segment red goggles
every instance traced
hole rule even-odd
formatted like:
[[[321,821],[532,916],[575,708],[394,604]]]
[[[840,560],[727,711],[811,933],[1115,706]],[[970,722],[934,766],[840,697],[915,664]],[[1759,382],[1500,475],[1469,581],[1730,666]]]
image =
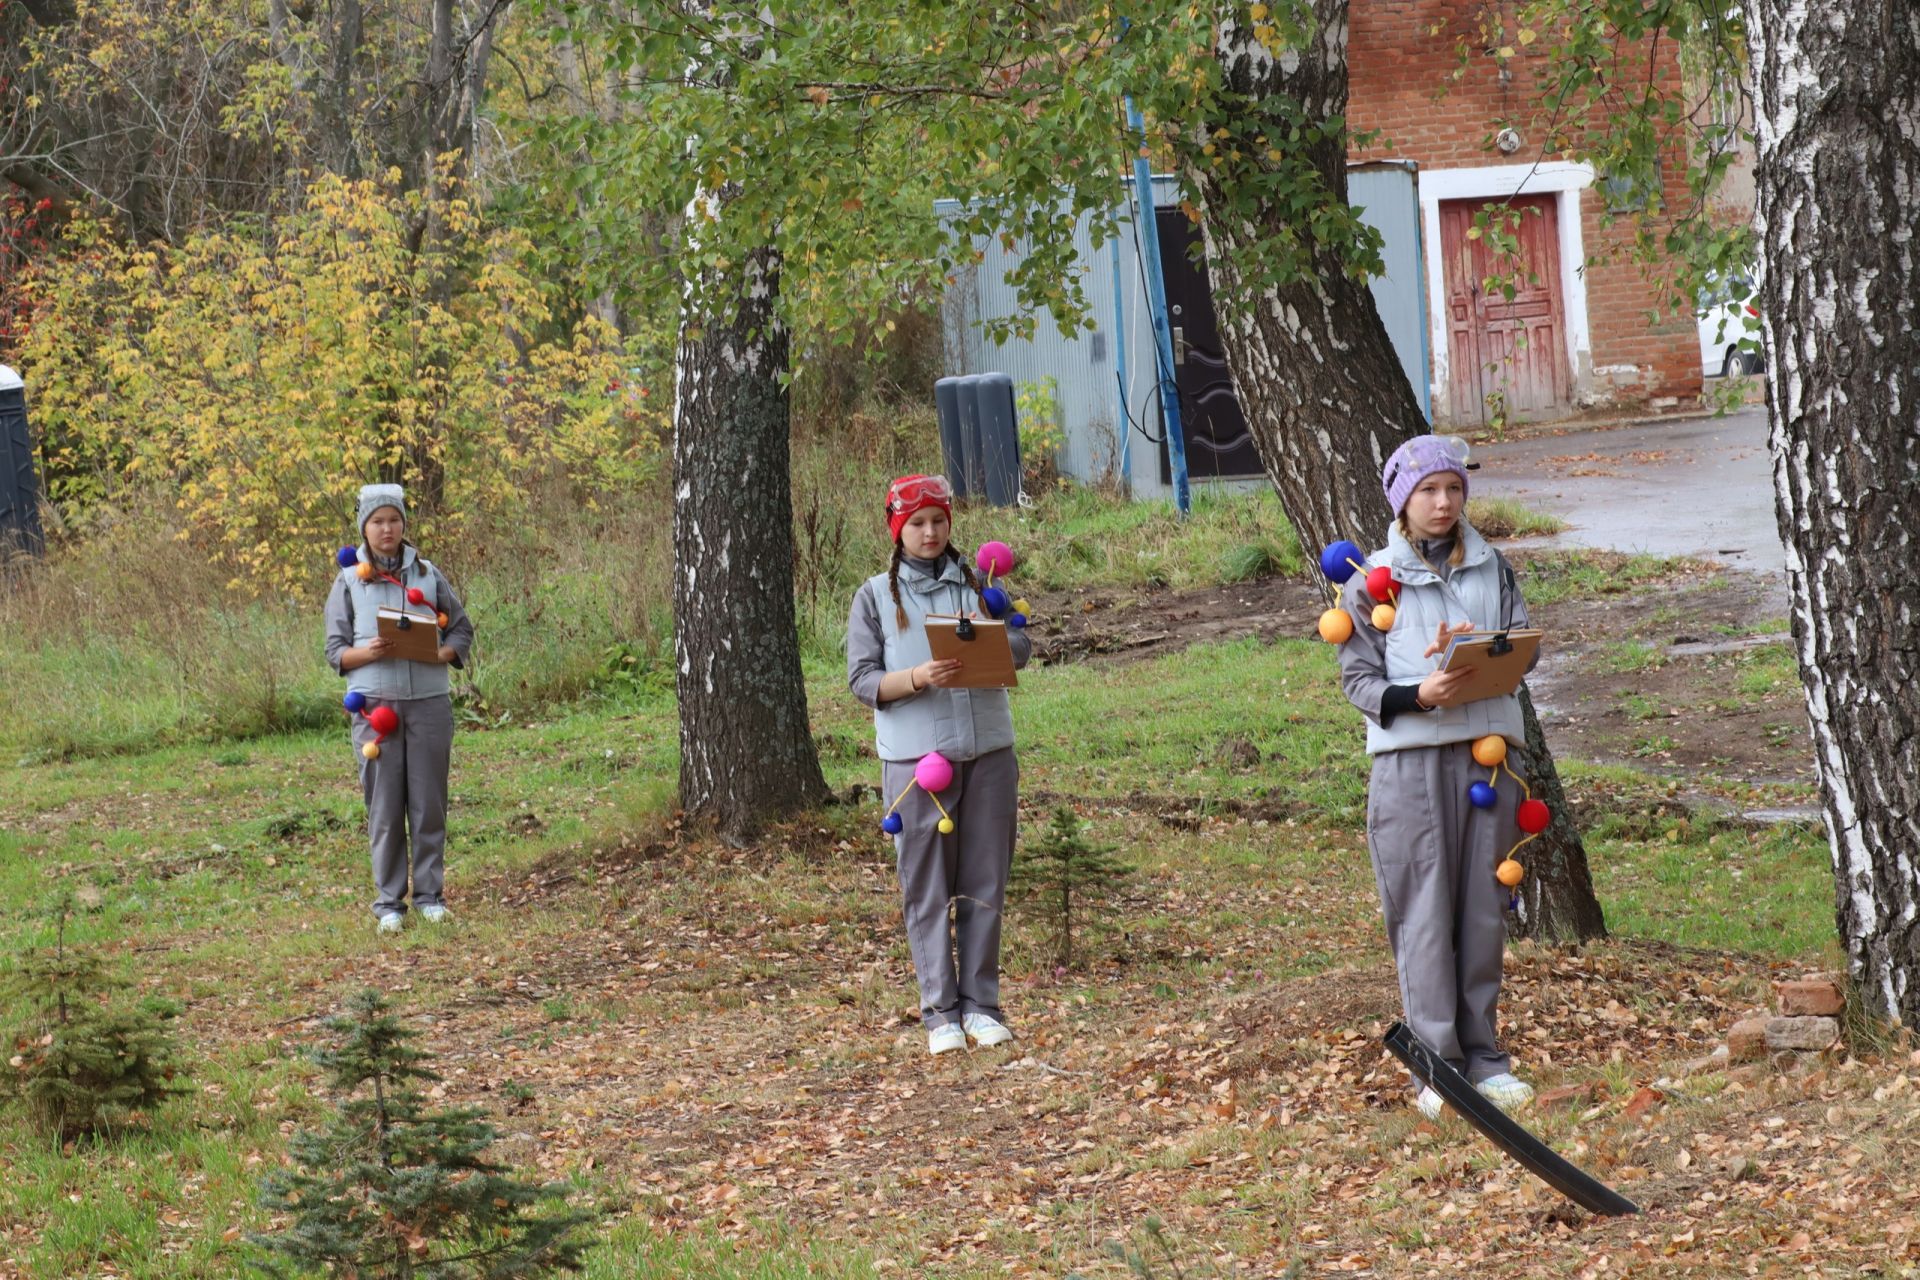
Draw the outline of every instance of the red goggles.
[[[951,507],[954,490],[943,475],[909,477],[894,481],[889,488],[886,505],[889,514],[910,512],[930,503]]]

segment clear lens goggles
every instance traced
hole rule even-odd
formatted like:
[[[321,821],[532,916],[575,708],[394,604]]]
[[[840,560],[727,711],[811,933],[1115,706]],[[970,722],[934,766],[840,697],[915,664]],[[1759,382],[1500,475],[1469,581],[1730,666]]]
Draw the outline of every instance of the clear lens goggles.
[[[933,475],[916,477],[896,482],[890,486],[886,507],[890,514],[914,509],[927,502],[951,504],[953,497],[952,488],[944,476]]]

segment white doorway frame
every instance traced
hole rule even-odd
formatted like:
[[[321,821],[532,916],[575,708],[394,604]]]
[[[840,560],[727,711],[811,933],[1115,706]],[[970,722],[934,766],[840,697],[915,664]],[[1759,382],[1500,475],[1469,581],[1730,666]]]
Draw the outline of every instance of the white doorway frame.
[[[1425,243],[1433,248],[1427,255],[1430,344],[1432,355],[1432,403],[1436,409],[1449,403],[1449,345],[1446,301],[1445,250],[1440,231],[1440,206],[1443,201],[1469,199],[1492,201],[1518,195],[1555,195],[1563,314],[1572,393],[1577,403],[1591,374],[1591,341],[1584,270],[1585,254],[1579,192],[1595,184],[1595,172],[1590,164],[1559,161],[1452,169],[1421,169],[1418,189]]]

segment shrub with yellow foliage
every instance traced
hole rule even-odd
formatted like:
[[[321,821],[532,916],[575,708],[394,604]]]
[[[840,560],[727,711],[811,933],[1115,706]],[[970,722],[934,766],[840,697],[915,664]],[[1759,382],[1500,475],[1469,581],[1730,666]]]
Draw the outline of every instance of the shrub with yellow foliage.
[[[69,528],[83,532],[121,497],[162,485],[175,494],[190,536],[237,586],[259,592],[323,590],[331,574],[314,570],[351,532],[351,498],[363,482],[396,479],[412,488],[420,531],[443,547],[467,522],[512,520],[532,478],[564,480],[583,503],[642,482],[657,467],[666,419],[630,381],[620,336],[595,319],[556,318],[521,233],[489,225],[461,195],[400,191],[394,174],[385,182],[318,179],[295,215],[203,231],[173,248],[122,245],[101,225],[81,225],[32,283],[38,317],[22,351],[42,438],[49,493]]]

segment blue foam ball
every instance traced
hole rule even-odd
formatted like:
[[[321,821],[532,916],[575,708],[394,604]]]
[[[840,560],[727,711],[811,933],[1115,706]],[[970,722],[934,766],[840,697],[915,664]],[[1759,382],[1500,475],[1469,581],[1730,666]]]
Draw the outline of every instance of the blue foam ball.
[[[881,823],[882,830],[889,835],[899,834],[903,829],[903,820],[898,813],[888,813]]]
[[[1496,789],[1489,783],[1483,781],[1472,783],[1469,792],[1469,799],[1474,807],[1482,809],[1491,809],[1497,802],[1498,796]]]
[[[351,546],[343,546],[337,554],[336,559],[341,568],[352,568],[358,563],[358,557],[356,548]]]
[[[343,706],[350,713],[360,713],[366,706],[366,697],[361,691],[353,691],[346,694],[343,700]]]
[[[990,586],[981,591],[982,602],[990,617],[1001,618],[1009,609],[1011,601],[1006,591],[998,587]]]
[[[1028,624],[1028,618],[1024,613],[1014,612],[1006,620],[1008,625],[1013,628],[1025,628]]]
[[[1356,571],[1356,565],[1364,562],[1364,556],[1359,547],[1349,540],[1339,540],[1327,546],[1320,555],[1320,566],[1324,575],[1335,583],[1344,584]]]

